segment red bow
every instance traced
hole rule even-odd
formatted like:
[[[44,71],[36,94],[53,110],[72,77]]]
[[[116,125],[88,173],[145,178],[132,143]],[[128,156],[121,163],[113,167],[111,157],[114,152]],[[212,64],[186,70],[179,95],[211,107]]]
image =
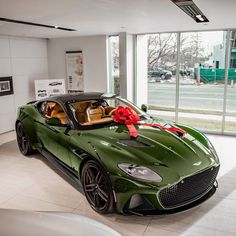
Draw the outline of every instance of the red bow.
[[[127,127],[129,131],[130,136],[136,138],[138,134],[136,129],[134,125],[135,124],[137,124],[139,120],[139,117],[133,113],[133,110],[129,107],[125,107],[119,106],[116,110],[113,117],[114,121],[121,124],[125,124]]]
[[[135,124],[137,124],[145,126],[155,127],[171,132],[176,132],[182,134],[186,134],[187,132],[179,128],[174,126],[166,127],[156,123],[152,124],[142,123],[138,123],[139,119],[139,116],[135,115],[133,111],[130,107],[125,107],[119,106],[116,110],[113,118],[115,122],[126,125],[127,129],[128,128],[130,136],[136,138],[138,134],[138,133],[134,125]]]

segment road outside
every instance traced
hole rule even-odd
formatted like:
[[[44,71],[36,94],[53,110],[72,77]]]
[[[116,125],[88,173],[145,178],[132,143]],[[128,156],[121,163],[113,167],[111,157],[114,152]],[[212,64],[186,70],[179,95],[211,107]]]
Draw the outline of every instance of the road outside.
[[[201,129],[217,130],[218,132],[221,128],[222,114],[223,109],[224,85],[204,84],[199,85],[193,84],[180,84],[180,92],[179,106],[180,110],[179,117],[179,122],[189,124]],[[148,83],[148,103],[151,110],[159,110],[157,111],[149,111],[153,114],[169,120],[174,120],[175,94],[175,89],[176,85],[172,82],[164,81],[164,83]],[[227,109],[226,124],[225,131],[236,131],[236,87],[228,86],[227,99]]]
[[[181,108],[198,109],[209,110],[222,111],[223,107],[224,89],[223,85],[204,85],[197,86],[199,85],[180,85],[180,103],[179,107]],[[148,104],[166,107],[175,107],[175,90],[176,84],[158,83],[148,83]],[[228,87],[227,104],[227,111],[236,112],[236,87]]]

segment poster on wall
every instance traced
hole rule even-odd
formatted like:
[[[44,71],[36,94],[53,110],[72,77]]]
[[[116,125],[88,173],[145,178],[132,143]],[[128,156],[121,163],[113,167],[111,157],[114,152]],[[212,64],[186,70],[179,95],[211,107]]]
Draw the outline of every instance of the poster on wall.
[[[35,80],[35,94],[36,100],[57,95],[65,94],[66,93],[65,84],[65,80],[63,79],[54,79],[50,80]]]
[[[84,87],[83,68],[83,60],[82,51],[66,51],[66,57],[67,81],[67,85],[68,93],[73,93],[82,92],[84,91]]]
[[[10,76],[8,77],[0,77],[0,96],[9,95],[14,93],[13,90],[13,84],[12,77]]]

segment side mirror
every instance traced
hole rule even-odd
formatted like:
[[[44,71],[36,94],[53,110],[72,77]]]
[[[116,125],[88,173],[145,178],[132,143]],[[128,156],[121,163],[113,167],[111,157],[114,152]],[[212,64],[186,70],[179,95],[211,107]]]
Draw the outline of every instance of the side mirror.
[[[62,126],[61,120],[59,118],[55,117],[52,117],[47,119],[46,120],[45,122],[49,125],[54,126]]]
[[[148,108],[147,105],[143,104],[141,106],[141,110],[145,112],[147,112]]]

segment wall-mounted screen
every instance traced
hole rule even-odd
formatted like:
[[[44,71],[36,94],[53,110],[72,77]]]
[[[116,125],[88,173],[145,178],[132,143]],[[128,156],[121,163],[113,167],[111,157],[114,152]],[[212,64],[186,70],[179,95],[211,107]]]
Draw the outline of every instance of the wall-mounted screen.
[[[13,86],[12,77],[10,76],[8,77],[0,77],[0,96],[8,95],[13,94]]]

